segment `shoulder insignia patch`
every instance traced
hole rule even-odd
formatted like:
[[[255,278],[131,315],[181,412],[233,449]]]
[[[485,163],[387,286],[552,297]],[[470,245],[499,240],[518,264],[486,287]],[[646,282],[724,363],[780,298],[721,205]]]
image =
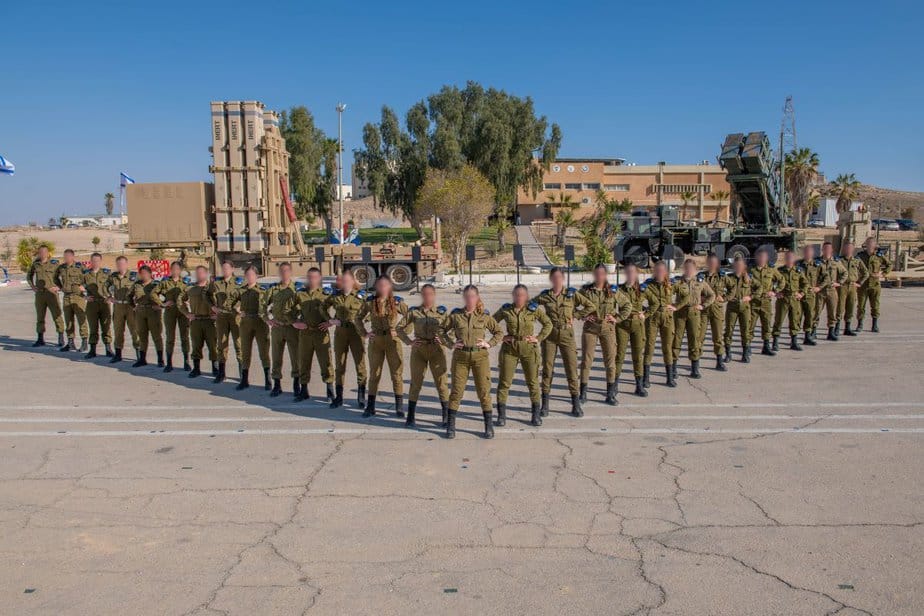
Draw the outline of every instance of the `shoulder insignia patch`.
[[[394,298],[397,303],[399,303],[403,302],[403,298],[400,296],[395,295]]]
[[[445,306],[441,305],[437,307],[436,310],[438,314],[445,314],[447,310]]]
[[[463,309],[457,307],[452,310],[452,314],[458,314],[463,312]]]
[[[644,291],[646,290],[648,285],[647,281],[642,283],[639,286],[640,291]]]
[[[530,302],[527,306],[527,307],[531,312],[535,312],[538,308],[539,307],[537,303],[535,302]]]
[[[358,290],[356,293],[356,297],[362,300],[366,299],[367,293],[365,290]]]
[[[60,262],[59,261],[58,259],[51,259],[50,262],[51,264],[56,265]]]
[[[699,274],[698,272],[696,279],[700,282],[704,282],[706,277],[705,274],[706,273],[701,272]]]
[[[333,290],[329,287],[323,287],[322,289],[322,293],[325,295],[331,295],[333,294]]]
[[[512,306],[512,304],[510,303],[505,303],[502,305],[502,309],[510,309]]]
[[[110,274],[111,272],[112,271],[108,268],[103,268],[101,271],[105,274]]]
[[[568,299],[574,296],[576,292],[576,289],[572,287],[568,287],[566,291],[565,295]]]

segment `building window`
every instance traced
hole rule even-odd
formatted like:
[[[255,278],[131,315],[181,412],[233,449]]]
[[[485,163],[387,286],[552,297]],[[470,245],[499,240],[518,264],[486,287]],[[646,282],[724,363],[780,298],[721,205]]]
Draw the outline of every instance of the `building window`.
[[[545,183],[544,185],[544,189],[547,190],[560,190],[562,186],[561,183]]]
[[[698,193],[701,191],[705,194],[709,194],[711,191],[711,185],[707,184],[656,184],[654,187],[656,191],[665,194],[681,194],[687,192]]]
[[[598,183],[584,183],[582,187],[586,190],[599,190],[602,184]]]
[[[566,183],[565,185],[565,189],[570,190],[582,190],[582,184],[580,183]]]
[[[606,184],[604,187],[605,191],[616,191],[627,192],[630,190],[630,186],[627,184]]]

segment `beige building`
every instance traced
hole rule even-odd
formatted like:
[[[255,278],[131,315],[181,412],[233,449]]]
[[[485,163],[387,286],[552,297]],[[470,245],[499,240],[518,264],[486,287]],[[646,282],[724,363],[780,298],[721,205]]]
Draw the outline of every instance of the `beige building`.
[[[683,218],[709,220],[715,217],[717,209],[719,218],[727,221],[729,214],[729,201],[727,196],[720,201],[713,196],[717,193],[730,193],[730,187],[725,178],[726,172],[717,164],[703,163],[691,165],[643,165],[627,164],[621,159],[588,159],[564,158],[556,161],[544,175],[543,188],[535,197],[520,189],[517,199],[517,213],[521,223],[526,224],[536,220],[551,219],[559,208],[563,195],[577,205],[575,216],[580,219],[593,213],[598,191],[603,190],[610,199],[629,199],[636,207],[663,205],[684,205],[680,195],[691,193],[693,197],[682,211]]]

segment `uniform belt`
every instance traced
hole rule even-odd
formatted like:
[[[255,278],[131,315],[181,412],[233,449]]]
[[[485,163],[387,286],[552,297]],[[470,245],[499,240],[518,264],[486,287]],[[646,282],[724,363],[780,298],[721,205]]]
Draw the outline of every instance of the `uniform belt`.
[[[128,300],[114,300],[112,301],[116,304],[130,304],[132,303]]]
[[[354,323],[350,320],[345,320],[341,319],[340,321],[340,325],[337,327],[354,327]]]
[[[476,346],[464,346],[457,350],[459,350],[465,352],[476,352],[482,350],[485,350],[480,347]]]
[[[241,315],[244,318],[260,318],[260,315],[256,313],[245,313]]]
[[[437,343],[436,339],[434,338],[430,338],[416,337],[415,335],[415,342],[419,341],[428,344],[432,344]]]
[[[218,312],[222,314],[235,314],[235,311],[231,309],[219,308],[217,308]]]
[[[66,296],[73,295],[78,295],[82,293],[79,291],[66,291],[62,293]]]
[[[391,329],[382,329],[378,330],[373,330],[374,335],[379,335],[383,336],[387,335],[391,335]]]
[[[524,341],[526,340],[526,336],[509,335],[506,337],[513,338],[513,341],[519,342],[520,341]]]

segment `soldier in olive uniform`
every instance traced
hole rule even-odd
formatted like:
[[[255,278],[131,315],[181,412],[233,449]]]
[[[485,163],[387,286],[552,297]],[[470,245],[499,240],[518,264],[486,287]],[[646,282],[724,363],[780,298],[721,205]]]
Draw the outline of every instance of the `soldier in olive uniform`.
[[[484,421],[484,438],[493,438],[494,434],[490,393],[491,386],[490,361],[488,350],[499,343],[502,338],[501,330],[489,312],[485,310],[478,289],[473,285],[467,285],[463,291],[464,308],[455,308],[444,321],[442,339],[445,345],[453,350],[451,362],[451,386],[446,437],[451,440],[456,436],[456,416],[462,400],[470,372],[474,378],[476,392],[482,409]]]
[[[134,272],[129,272],[127,257],[119,256],[116,260],[116,271],[111,274],[108,280],[109,294],[109,302],[113,307],[113,324],[114,356],[110,359],[110,363],[116,363],[122,360],[125,340],[125,330],[127,326],[133,349],[137,350],[138,345],[136,331],[134,310],[132,304],[132,290],[135,280]]]
[[[160,293],[164,297],[163,320],[165,335],[165,345],[166,365],[163,372],[173,372],[173,354],[175,349],[177,328],[179,331],[180,342],[183,359],[183,370],[187,372],[191,370],[189,362],[189,321],[181,311],[179,306],[181,297],[187,288],[187,282],[182,276],[183,266],[178,262],[173,262],[170,267],[170,276],[160,282]]]
[[[576,290],[572,288],[565,288],[565,276],[561,268],[555,267],[549,273],[551,288],[541,292],[533,301],[542,307],[552,324],[551,334],[540,343],[542,363],[541,398],[540,416],[547,416],[549,408],[549,400],[556,356],[560,352],[571,399],[571,414],[577,418],[583,415],[579,393],[579,385],[576,348],[573,325],[576,303]]]
[[[56,285],[63,291],[63,310],[67,343],[58,350],[64,352],[77,349],[75,342],[75,333],[79,332],[81,340],[80,352],[87,352],[88,327],[86,315],[86,300],[81,290],[84,274],[84,269],[82,265],[76,262],[74,250],[66,249],[63,254],[64,258],[64,263],[58,266],[55,275]]]
[[[365,292],[359,290],[353,274],[348,269],[339,277],[340,287],[331,295],[330,304],[335,316],[330,322],[337,327],[334,334],[334,359],[336,394],[329,407],[336,408],[343,404],[343,394],[348,355],[352,354],[357,378],[357,404],[360,408],[364,406],[366,393],[366,364],[364,340],[355,327],[354,322],[365,302]]]
[[[27,273],[27,281],[35,296],[36,324],[37,339],[33,347],[44,346],[45,319],[47,312],[51,312],[55,327],[58,334],[58,346],[64,346],[64,322],[58,298],[59,288],[55,280],[55,275],[58,265],[57,260],[51,259],[49,249],[45,244],[38,247],[38,257],[32,264]]]
[[[616,330],[617,314],[623,313],[622,319],[629,313],[628,298],[624,297],[621,307],[617,308],[615,295],[618,289],[608,281],[606,267],[599,263],[593,270],[594,281],[585,285],[576,294],[576,317],[583,320],[581,341],[582,347],[579,396],[581,402],[586,402],[590,372],[598,339],[601,346],[606,377],[606,403],[615,404],[617,386],[618,370],[615,362],[616,346]]]
[[[842,248],[841,262],[847,272],[846,282],[838,290],[838,322],[836,327],[839,328],[841,322],[844,322],[844,336],[857,336],[851,326],[851,319],[858,305],[858,292],[868,280],[870,275],[864,261],[854,254],[855,248],[853,243],[847,241]]]
[[[297,294],[297,302],[293,314],[293,326],[299,330],[299,373],[301,388],[296,397],[296,401],[306,400],[310,398],[308,387],[311,376],[311,368],[315,357],[317,357],[321,377],[326,386],[327,399],[332,402],[335,398],[333,390],[333,372],[331,362],[330,326],[330,300],[332,292],[329,288],[322,287],[322,277],[319,268],[311,267],[307,273],[307,288]]]
[[[428,369],[433,378],[442,410],[442,427],[448,422],[448,407],[447,362],[441,338],[443,321],[447,311],[445,307],[435,305],[436,293],[433,285],[426,284],[421,287],[421,305],[409,309],[405,327],[397,331],[403,342],[411,347],[410,357],[411,377],[406,424],[407,427],[414,427],[416,407],[425,376]]]
[[[683,275],[676,285],[678,297],[685,298],[685,305],[674,313],[674,322],[675,332],[673,345],[674,365],[673,370],[676,376],[676,365],[680,355],[683,339],[686,333],[688,354],[691,361],[691,378],[697,379],[701,377],[699,366],[702,349],[702,339],[700,329],[703,323],[703,313],[709,309],[715,300],[715,293],[702,277],[697,276],[696,265],[692,259],[687,259],[683,265]]]
[[[522,367],[531,402],[531,425],[540,426],[542,422],[540,415],[539,358],[539,344],[551,334],[552,324],[548,317],[538,303],[529,301],[528,289],[525,285],[519,284],[514,287],[512,294],[512,303],[505,304],[492,316],[498,325],[504,324],[507,333],[503,336],[498,360],[499,368],[497,390],[497,426],[504,426],[506,421],[506,407],[508,395],[518,362]],[[540,332],[534,331],[537,321],[540,326]]]
[[[873,236],[866,240],[865,248],[858,256],[866,266],[869,276],[863,286],[859,289],[857,309],[857,332],[862,331],[867,302],[869,302],[872,320],[871,332],[879,332],[879,327],[881,283],[892,270],[892,265],[888,258],[887,254],[878,248],[877,243]]]
[[[256,342],[264,376],[264,389],[270,391],[270,386],[269,327],[262,317],[266,292],[257,284],[258,272],[254,266],[248,265],[244,271],[244,284],[233,293],[232,308],[240,311],[240,340],[242,357],[241,370],[241,378],[236,390],[242,390],[249,387],[249,377],[253,344]]]
[[[270,327],[271,343],[273,388],[270,395],[274,397],[281,395],[282,391],[281,385],[283,356],[287,348],[291,366],[291,375],[293,379],[293,387],[296,397],[301,393],[299,378],[299,332],[293,325],[293,313],[299,306],[296,288],[292,278],[291,264],[284,262],[278,266],[280,282],[268,291],[264,307],[264,317]]]
[[[781,284],[777,296],[773,329],[773,343],[774,349],[778,349],[778,341],[781,334],[784,319],[788,319],[791,339],[790,349],[797,351],[802,350],[799,340],[802,320],[801,309],[802,301],[808,291],[808,280],[803,269],[797,265],[795,253],[787,250],[784,254],[784,265],[778,269],[781,276]]]
[[[159,283],[153,279],[150,266],[144,265],[139,268],[138,278],[132,289],[132,294],[138,337],[138,359],[131,367],[142,367],[147,365],[146,354],[148,343],[148,335],[152,339],[156,350],[158,367],[164,367],[161,313],[163,301],[159,292]]]
[[[180,296],[179,306],[180,310],[189,322],[193,366],[188,378],[195,378],[201,375],[201,361],[203,357],[203,345],[207,346],[209,353],[209,358],[212,363],[212,371],[217,374],[215,324],[212,309],[213,303],[208,269],[201,265],[196,267],[195,274],[195,284],[188,286]]]
[[[372,417],[375,413],[375,404],[383,366],[387,362],[393,386],[396,417],[404,418],[403,399],[403,347],[398,332],[405,327],[408,313],[407,306],[394,292],[391,280],[383,275],[376,280],[374,289],[375,293],[370,295],[354,321],[357,331],[369,341],[368,357],[369,361],[369,388],[367,402],[363,417]],[[365,323],[368,318],[370,325],[368,330]]]
[[[656,343],[660,334],[661,346],[666,372],[666,386],[676,388],[676,378],[673,353],[674,333],[674,313],[688,304],[690,298],[680,296],[675,285],[671,284],[667,262],[659,261],[654,266],[653,279],[648,282],[644,291],[644,298],[647,303],[646,318],[647,327],[646,336],[646,345],[643,384],[646,388],[650,386],[650,373]]]
[[[755,256],[756,265],[751,269],[749,273],[753,283],[752,298],[750,303],[751,315],[749,339],[753,339],[757,322],[760,321],[763,344],[761,354],[773,357],[777,352],[772,346],[772,334],[773,300],[776,296],[776,290],[781,281],[779,271],[768,264],[770,256],[767,250],[758,250]]]
[[[214,304],[212,309],[215,316],[216,340],[218,359],[218,372],[213,382],[218,383],[225,381],[229,339],[233,344],[239,368],[241,364],[240,334],[239,329],[240,321],[238,312],[233,306],[235,295],[239,287],[239,282],[234,278],[233,263],[226,261],[221,264],[222,276],[212,282],[211,292]]]
[[[110,296],[108,280],[110,275],[110,271],[101,267],[103,256],[99,253],[92,253],[91,258],[91,267],[83,275],[81,291],[85,295],[87,304],[86,314],[89,326],[89,351],[85,354],[85,359],[91,359],[97,357],[97,346],[101,336],[103,341],[106,357],[112,357],[111,310],[108,301]]]
[[[721,262],[717,255],[711,253],[707,258],[707,267],[702,281],[708,285],[715,295],[715,299],[709,307],[702,312],[702,322],[700,332],[700,347],[704,344],[707,331],[711,331],[713,349],[716,356],[716,370],[725,372],[727,369],[724,363],[724,320],[726,305],[725,296],[719,291],[724,289],[724,276],[721,271]]]
[[[803,247],[803,257],[797,264],[802,270],[806,278],[806,289],[801,304],[803,336],[803,345],[816,346],[816,318],[815,313],[818,301],[818,295],[822,290],[822,269],[820,265],[820,260],[815,258],[815,249],[809,245]]]
[[[632,263],[627,263],[624,267],[625,281],[619,288],[619,292],[625,295],[628,299],[631,309],[627,318],[620,321],[616,326],[617,346],[615,364],[620,373],[627,351],[631,349],[635,389],[634,394],[641,397],[647,397],[648,393],[644,385],[645,347],[645,324],[644,293],[645,287],[639,283],[639,274],[637,266]]]
[[[847,271],[838,259],[834,258],[833,244],[825,242],[822,247],[822,257],[819,264],[820,270],[819,281],[822,291],[817,295],[818,301],[816,306],[815,320],[817,324],[823,307],[826,311],[828,331],[827,340],[836,342],[839,338],[839,333],[837,314],[839,288],[847,282]]]
[[[739,327],[739,332],[742,349],[742,363],[749,363],[751,354],[750,344],[751,329],[750,325],[751,313],[749,305],[756,285],[751,279],[745,259],[737,258],[733,265],[733,272],[725,277],[721,292],[717,290],[718,294],[725,297],[727,303],[725,319],[725,362],[730,362],[732,357],[731,347],[736,323]]]

